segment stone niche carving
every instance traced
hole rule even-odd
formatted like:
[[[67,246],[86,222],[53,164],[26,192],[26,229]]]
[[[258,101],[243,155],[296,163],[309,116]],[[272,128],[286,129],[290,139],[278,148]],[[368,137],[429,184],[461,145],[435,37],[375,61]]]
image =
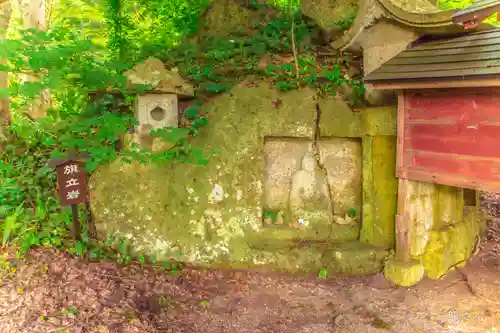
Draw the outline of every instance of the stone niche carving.
[[[149,94],[145,95],[141,95],[137,96],[135,109],[136,115],[139,125],[135,131],[141,135],[146,135],[143,131],[147,129],[148,131],[159,129],[166,127],[178,127],[178,102],[176,94]]]
[[[317,144],[317,152],[311,140],[296,138],[266,138],[264,146],[265,163],[263,203],[263,221],[265,226],[287,226],[295,228],[310,228],[323,230],[332,223],[345,224],[359,223],[359,214],[361,207],[362,153],[360,140],[345,138],[329,138],[321,139]]]
[[[141,147],[145,147],[155,151],[167,150],[172,144],[150,135],[151,131],[168,127],[179,127],[178,108],[178,96],[175,94],[146,94],[137,96],[134,110],[138,125],[134,128],[133,142],[138,143]]]
[[[330,225],[333,217],[332,210],[332,204],[329,193],[327,176],[324,171],[320,168],[313,151],[310,150],[302,157],[300,169],[293,173],[290,186],[289,205],[290,212],[291,226],[293,226],[295,221],[304,226],[322,224]]]

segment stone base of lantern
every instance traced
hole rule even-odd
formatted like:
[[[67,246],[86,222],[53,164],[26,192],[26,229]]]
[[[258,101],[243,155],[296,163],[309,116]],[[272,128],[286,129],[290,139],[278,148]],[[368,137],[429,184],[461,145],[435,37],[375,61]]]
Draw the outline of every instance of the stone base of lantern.
[[[124,136],[123,141],[123,148],[128,149],[132,149],[135,143],[138,147],[149,150],[154,153],[166,152],[172,148],[174,144],[161,139],[162,138],[156,138],[149,135],[141,135],[137,133],[129,133]]]

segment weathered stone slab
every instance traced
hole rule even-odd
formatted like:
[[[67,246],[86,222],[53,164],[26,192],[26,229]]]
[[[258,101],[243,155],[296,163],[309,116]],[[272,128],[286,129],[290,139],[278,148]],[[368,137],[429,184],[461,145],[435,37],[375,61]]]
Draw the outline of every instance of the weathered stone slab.
[[[312,140],[308,140],[289,138],[267,138],[265,142],[263,151],[266,166],[264,174],[264,187],[263,208],[269,210],[281,210],[285,211],[288,207],[293,174],[300,169],[302,158],[305,154],[312,146]]]
[[[334,222],[341,224],[360,223],[360,216],[362,201],[362,188],[361,184],[362,176],[362,159],[361,140],[344,138],[323,138],[318,143],[319,151],[321,163],[328,175],[328,181],[332,199],[333,206]],[[348,217],[349,210],[356,215]]]

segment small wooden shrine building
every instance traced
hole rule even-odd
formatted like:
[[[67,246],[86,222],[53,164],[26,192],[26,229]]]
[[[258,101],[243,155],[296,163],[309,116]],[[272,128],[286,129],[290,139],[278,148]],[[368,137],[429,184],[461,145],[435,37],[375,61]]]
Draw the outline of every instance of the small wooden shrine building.
[[[461,34],[445,37],[424,37],[411,44],[408,48],[365,76],[365,83],[375,89],[385,90],[389,89],[398,91],[398,130],[396,175],[399,179],[398,206],[396,221],[396,251],[402,261],[410,261],[412,254],[410,232],[412,228],[408,219],[408,198],[413,195],[408,187],[409,181],[446,185],[464,189],[464,197],[468,190],[475,202],[475,190],[500,192],[500,92],[500,28],[478,32]],[[485,0],[455,14],[453,20],[466,28],[475,26],[500,8],[500,1]]]

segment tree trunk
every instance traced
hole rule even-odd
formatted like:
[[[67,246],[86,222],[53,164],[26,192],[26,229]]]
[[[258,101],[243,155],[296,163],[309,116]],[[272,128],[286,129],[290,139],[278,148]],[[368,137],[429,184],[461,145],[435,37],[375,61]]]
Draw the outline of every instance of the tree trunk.
[[[34,28],[40,30],[45,29],[46,25],[45,2],[44,0],[17,0],[21,14],[22,21],[24,29]]]
[[[0,2],[0,29],[4,31],[8,29],[12,11],[11,5],[9,0],[5,0],[2,2]],[[0,138],[5,138],[5,126],[8,124],[10,116],[9,115],[9,103],[8,99],[0,99]],[[0,89],[8,88],[8,72],[0,72]],[[6,59],[0,59],[0,64],[4,64]],[[2,153],[3,149],[2,145],[0,143],[0,153]],[[0,33],[0,38],[5,38],[5,36]]]
[[[17,4],[21,13],[22,25],[23,29],[28,29],[33,28],[39,30],[45,30],[47,26],[46,17],[46,0],[17,0]],[[50,105],[50,92],[47,88],[41,94],[30,106],[27,111],[32,118],[36,119],[46,115],[47,110]],[[24,81],[38,81],[38,78],[28,75],[24,75],[20,78]]]

